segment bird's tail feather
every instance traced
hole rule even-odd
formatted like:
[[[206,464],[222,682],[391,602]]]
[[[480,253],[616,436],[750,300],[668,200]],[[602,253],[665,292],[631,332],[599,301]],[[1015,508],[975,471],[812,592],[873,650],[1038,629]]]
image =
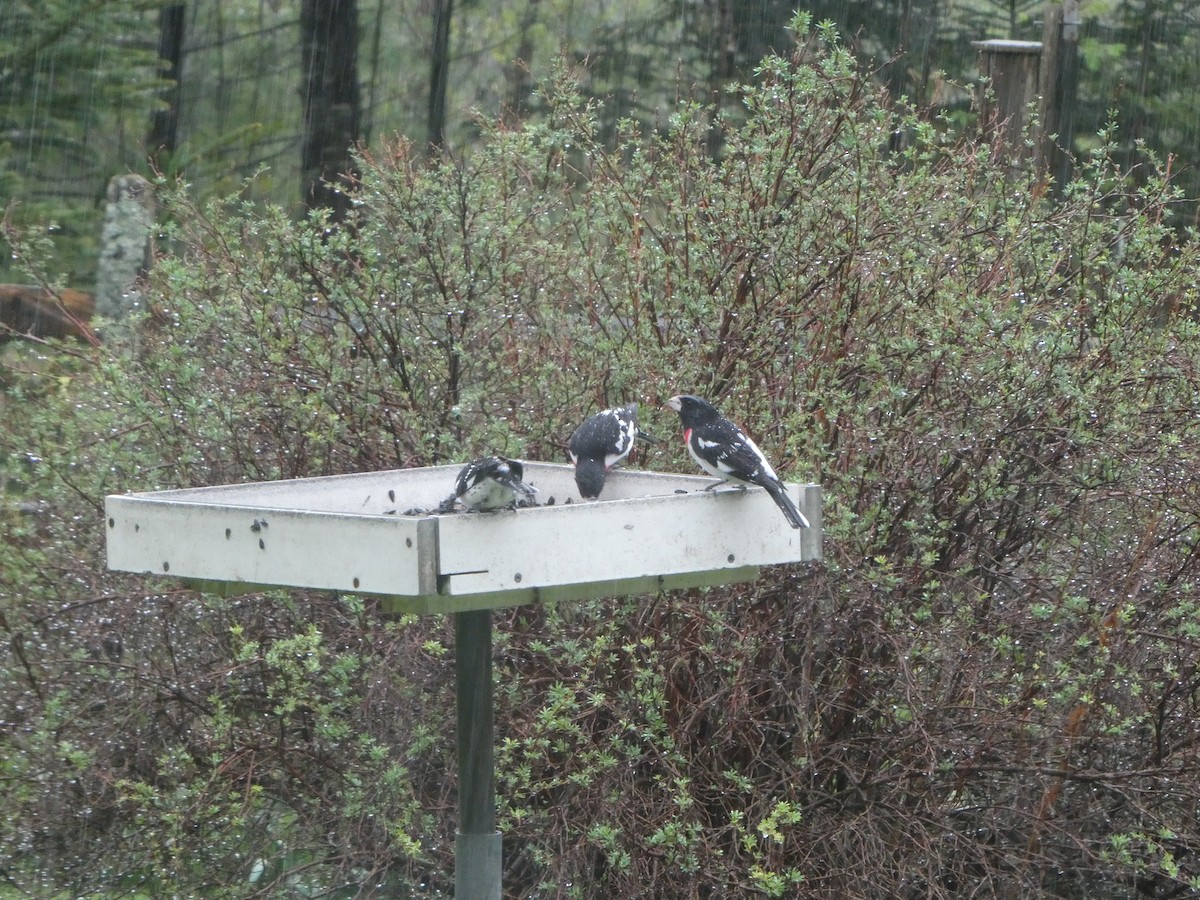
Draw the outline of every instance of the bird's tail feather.
[[[651,444],[660,442],[660,439],[644,431],[639,428],[635,435],[635,439]]]
[[[518,478],[511,478],[504,483],[513,490],[518,493],[522,494],[527,497],[531,497],[538,492],[537,488],[524,482]]]
[[[809,521],[798,509],[782,484],[773,484],[766,488],[776,504],[784,514],[792,528],[806,528],[810,527]]]

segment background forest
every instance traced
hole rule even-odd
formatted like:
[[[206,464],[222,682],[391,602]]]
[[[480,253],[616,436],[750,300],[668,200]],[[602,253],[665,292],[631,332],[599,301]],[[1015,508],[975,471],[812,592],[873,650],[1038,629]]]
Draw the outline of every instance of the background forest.
[[[103,500],[106,493],[456,462],[488,451],[559,461],[573,426],[597,407],[639,399],[650,432],[678,433],[663,400],[683,388],[712,397],[751,431],[788,479],[819,481],[826,495],[825,561],[767,572],[754,584],[496,613],[497,786],[506,896],[527,898],[922,897],[1200,897],[1200,496],[1197,245],[1190,232],[1188,73],[1190,4],[1087,4],[1074,179],[1052,191],[1039,173],[1012,168],[971,126],[969,37],[1038,34],[1033,4],[861,3],[825,10],[842,28],[765,4],[448,6],[445,112],[438,134],[434,10],[358,4],[361,119],[345,114],[346,79],[323,80],[334,136],[358,129],[365,142],[348,180],[305,149],[312,6],[186,5],[178,122],[170,141],[158,38],[178,33],[166,8],[121,1],[83,7],[58,1],[0,6],[6,192],[7,278],[86,287],[99,194],[108,175],[159,161],[160,253],[142,288],[150,312],[106,345],[9,340],[0,359],[0,662],[0,897],[449,897],[453,888],[454,783],[453,628],[441,617],[382,620],[371,597],[294,591],[223,598],[105,570]],[[639,462],[652,469],[693,472],[683,448],[667,439]]]
[[[53,234],[58,274],[74,288],[90,289],[105,184],[115,173],[148,172],[148,159],[170,175],[182,175],[203,198],[242,189],[246,196],[296,205],[305,199],[313,165],[303,118],[313,69],[331,64],[312,45],[324,40],[336,66],[354,68],[332,87],[359,110],[348,118],[328,104],[318,109],[334,144],[361,141],[372,148],[399,134],[424,146],[429,139],[465,153],[480,135],[474,113],[526,116],[545,112],[534,82],[559,56],[586,67],[581,90],[605,102],[599,114],[605,141],[612,142],[618,122],[628,117],[648,129],[664,128],[678,101],[692,99],[737,109],[725,86],[751,77],[762,56],[790,46],[786,27],[794,6],[774,0],[724,0],[641,2],[422,0],[197,0],[173,5],[154,0],[12,0],[0,7],[0,199],[18,198],[15,221],[41,224]],[[1120,125],[1114,139],[1127,166],[1141,158],[1142,148],[1176,159],[1172,167],[1189,197],[1200,196],[1200,2],[1141,0],[1083,0],[1071,147],[1087,153],[1111,117]],[[988,38],[1041,39],[1046,4],[1037,0],[832,0],[805,4],[816,21],[831,21],[893,97],[932,107],[962,128],[969,127],[978,60],[970,41]],[[0,259],[0,282],[21,280],[8,259]]]

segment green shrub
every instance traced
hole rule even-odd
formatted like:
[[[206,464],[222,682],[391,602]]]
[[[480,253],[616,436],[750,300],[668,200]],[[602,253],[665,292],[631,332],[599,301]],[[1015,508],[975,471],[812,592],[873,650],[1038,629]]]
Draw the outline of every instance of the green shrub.
[[[825,487],[826,563],[770,572],[752,586],[497,613],[497,760],[507,890],[511,896],[1113,896],[1195,890],[1197,871],[1197,528],[1195,242],[1164,227],[1174,190],[1153,171],[1134,180],[1098,151],[1057,204],[1038,175],[1013,171],[988,147],[948,136],[937,120],[891,106],[830,33],[801,21],[796,54],[766,60],[717,161],[706,157],[709,111],[682,106],[661,136],[624,128],[615,150],[596,141],[595,115],[562,77],[544,86],[552,115],[518,127],[489,122],[478,153],[426,164],[408,144],[363,161],[356,219],[342,228],[230,202],[198,208],[184,189],[166,190],[172,251],[154,273],[155,318],[125,352],[10,366],[0,450],[6,485],[0,583],[7,640],[0,866],[26,890],[285,896],[446,895],[452,891],[453,719],[447,624],[434,618],[380,623],[369,601],[296,592],[222,600],[104,570],[99,508],[105,492],[461,461],[484,450],[556,460],[575,422],[598,405],[641,399],[649,431],[676,431],[660,400],[682,389],[710,396],[751,431],[786,475]],[[691,472],[683,448],[665,441],[645,464]]]

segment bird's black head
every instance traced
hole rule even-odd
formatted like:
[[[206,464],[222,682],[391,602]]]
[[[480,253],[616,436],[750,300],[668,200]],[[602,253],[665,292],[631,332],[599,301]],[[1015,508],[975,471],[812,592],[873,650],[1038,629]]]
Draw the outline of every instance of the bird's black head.
[[[581,458],[576,466],[575,473],[575,480],[581,498],[586,499],[598,498],[605,484],[606,474],[603,462],[598,460]]]
[[[720,414],[714,406],[705,399],[692,395],[684,395],[673,396],[667,402],[668,406],[679,413],[684,428],[692,428],[718,418]]]

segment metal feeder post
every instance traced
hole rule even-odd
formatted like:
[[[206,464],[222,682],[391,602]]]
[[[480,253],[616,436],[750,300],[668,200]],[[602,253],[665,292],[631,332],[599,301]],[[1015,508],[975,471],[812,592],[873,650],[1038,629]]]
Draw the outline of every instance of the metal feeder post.
[[[819,485],[787,486],[813,527],[796,531],[788,527],[764,490],[706,492],[710,478],[623,470],[610,473],[601,502],[581,502],[570,465],[527,462],[525,480],[539,488],[541,499],[555,498],[554,505],[481,514],[440,514],[432,511],[450,491],[459,465],[109,496],[105,501],[109,569],[181,578],[198,588],[228,595],[282,586],[379,596],[385,614],[454,614],[459,815],[455,849],[456,900],[501,900],[502,836],[496,829],[493,726],[492,609],[539,602],[560,602],[753,581],[761,566],[813,561],[822,558],[822,501]]]
[[[455,849],[455,900],[500,900],[502,887],[502,836],[495,828],[495,800],[491,609],[455,613],[455,658],[457,718],[457,748],[459,780],[459,820]]]

